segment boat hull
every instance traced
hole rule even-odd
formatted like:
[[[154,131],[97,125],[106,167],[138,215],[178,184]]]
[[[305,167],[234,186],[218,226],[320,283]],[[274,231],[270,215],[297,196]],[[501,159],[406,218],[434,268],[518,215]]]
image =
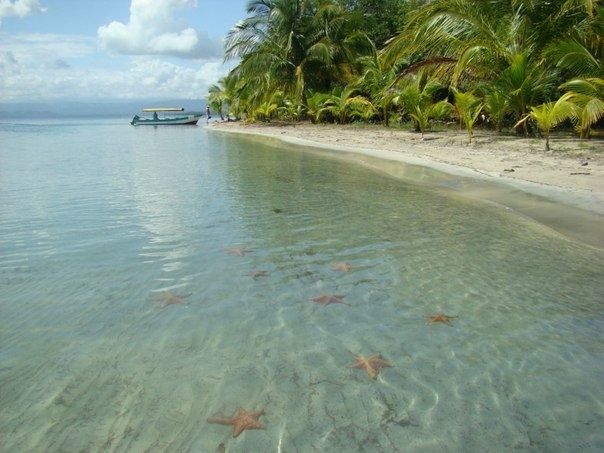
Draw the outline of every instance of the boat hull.
[[[189,116],[171,118],[151,119],[137,118],[136,116],[130,123],[135,126],[144,125],[150,125],[154,126],[165,125],[196,125],[202,115],[187,115]]]

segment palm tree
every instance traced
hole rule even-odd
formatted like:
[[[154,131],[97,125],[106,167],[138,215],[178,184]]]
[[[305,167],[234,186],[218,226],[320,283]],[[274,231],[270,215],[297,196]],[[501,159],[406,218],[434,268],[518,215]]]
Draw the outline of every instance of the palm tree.
[[[355,83],[363,91],[369,95],[375,106],[381,113],[380,117],[383,125],[388,126],[389,120],[390,112],[395,103],[395,100],[398,94],[393,87],[397,77],[397,66],[386,65],[384,54],[378,52],[374,45],[371,45],[369,54],[358,59],[362,69],[362,74]]]
[[[226,106],[228,108],[230,104],[230,97],[227,88],[227,82],[228,80],[225,76],[218,81],[218,84],[214,84],[209,87],[207,99],[213,111],[218,112],[221,118],[224,119],[223,114],[223,110]]]
[[[587,13],[574,29],[575,33],[568,38],[554,42],[545,52],[546,57],[552,59],[556,66],[568,71],[573,77],[561,85],[562,89],[572,93],[571,99],[576,105],[579,111],[577,125],[581,138],[589,138],[591,126],[604,117],[604,6],[596,7],[596,2],[587,1],[579,2],[586,9]]]
[[[552,71],[547,71],[536,65],[531,61],[526,53],[521,53],[513,56],[509,66],[505,69],[497,79],[493,82],[505,96],[508,108],[513,113],[516,123],[515,128],[519,124],[523,124],[524,136],[528,135],[527,122],[519,123],[533,105],[538,105],[542,100],[546,98],[548,93],[553,92],[556,84],[556,74]]]
[[[587,79],[577,79],[566,82],[562,87],[571,90],[566,93],[577,109],[577,128],[581,138],[590,138],[591,126],[604,117],[604,78],[589,78]]]
[[[538,128],[543,134],[545,138],[545,151],[550,151],[549,140],[551,129],[568,119],[576,117],[576,106],[571,100],[571,95],[567,93],[554,102],[549,102],[536,106],[531,107],[531,111],[516,124],[524,123],[530,119],[536,122]]]
[[[419,63],[431,65],[435,73],[455,87],[473,87],[480,83],[494,84],[498,98],[491,98],[491,105],[497,104],[501,119],[507,109],[512,112],[517,123],[528,111],[530,107],[558,95],[555,88],[560,84],[555,66],[547,65],[542,53],[549,43],[567,36],[589,9],[586,5],[596,3],[588,0],[570,0],[555,2],[536,2],[532,0],[495,0],[480,2],[473,0],[433,0],[410,16],[405,30],[391,41],[385,49],[390,64],[415,55]]]
[[[458,116],[460,123],[460,127],[466,127],[469,137],[469,143],[472,143],[473,131],[473,127],[482,111],[484,104],[471,92],[462,92],[454,89],[455,102],[454,107],[457,116]]]
[[[488,112],[489,120],[495,127],[497,133],[502,133],[504,120],[510,110],[509,108],[508,97],[505,93],[505,90],[500,89],[495,83],[490,83],[479,88],[482,93],[485,111]]]
[[[442,90],[443,85],[435,79],[427,79],[422,76],[414,76],[408,80],[408,85],[400,91],[399,95],[395,100],[402,109],[404,114],[409,115],[415,122],[416,131],[421,132],[423,140],[425,131],[428,128],[430,119],[440,119],[450,115],[452,108],[451,104],[444,100],[440,100],[436,98],[436,93]]]
[[[320,122],[321,118],[321,110],[326,102],[330,96],[329,94],[319,92],[315,92],[307,96],[307,102],[305,106],[306,110],[306,114],[312,123]]]
[[[319,110],[318,115],[319,120],[327,116],[331,117],[336,122],[342,124],[346,123],[355,118],[367,119],[375,115],[375,108],[367,98],[357,95],[358,90],[355,86],[351,85],[344,88],[335,88],[330,95],[324,96],[322,106]]]
[[[358,23],[348,20],[351,16],[334,0],[251,0],[248,4],[248,17],[236,25],[227,35],[225,59],[241,58],[239,65],[233,70],[246,85],[253,85],[256,92],[263,92],[264,96],[250,95],[245,100],[259,106],[273,90],[281,90],[293,103],[305,105],[307,90],[325,90],[333,86],[335,81],[346,83],[354,78],[355,47],[363,41],[351,38]]]

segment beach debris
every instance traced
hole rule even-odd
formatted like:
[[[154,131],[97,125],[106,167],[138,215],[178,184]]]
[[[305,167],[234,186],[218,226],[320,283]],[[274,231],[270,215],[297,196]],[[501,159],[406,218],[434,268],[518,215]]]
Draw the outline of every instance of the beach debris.
[[[312,301],[320,304],[324,306],[334,303],[338,303],[350,305],[343,300],[346,295],[325,294],[320,295],[309,299]]]
[[[225,253],[240,256],[244,256],[245,254],[254,251],[244,247],[229,247],[225,249]]]
[[[452,319],[457,318],[457,316],[453,316],[447,315],[443,313],[439,313],[437,314],[429,315],[428,319],[429,317],[430,324],[439,323],[450,325],[451,318]]]
[[[588,172],[571,172],[570,175],[589,175],[592,173]]]
[[[515,169],[513,168],[507,168],[502,171],[506,172],[515,172]]]
[[[364,358],[360,356],[354,355],[354,357],[356,364],[350,366],[353,368],[358,368],[364,370],[371,379],[376,379],[381,369],[386,368],[392,368],[392,365],[384,360],[381,354],[376,354],[368,358]]]
[[[258,421],[259,417],[264,414],[264,409],[253,411],[248,411],[240,407],[239,406],[236,412],[232,417],[212,417],[207,419],[207,423],[214,423],[233,426],[233,437],[237,437],[242,431],[249,429],[264,429],[264,425]]]
[[[148,300],[161,302],[161,307],[164,308],[169,305],[182,304],[186,304],[184,299],[188,297],[193,293],[189,293],[181,295],[174,294],[169,291],[163,291],[160,294],[148,297]]]

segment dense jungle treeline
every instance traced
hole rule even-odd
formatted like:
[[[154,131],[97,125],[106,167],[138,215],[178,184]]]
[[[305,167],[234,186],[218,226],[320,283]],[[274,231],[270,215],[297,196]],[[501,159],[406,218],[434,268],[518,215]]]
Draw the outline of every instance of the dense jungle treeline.
[[[214,110],[257,121],[283,120],[343,123],[354,122],[380,123],[386,126],[411,121],[422,134],[433,121],[455,121],[471,135],[477,121],[488,119],[489,126],[498,131],[511,130],[526,134],[538,128],[548,143],[550,131],[557,126],[574,129],[581,138],[588,138],[596,131],[601,132],[604,113],[604,7],[599,0],[252,0],[247,4],[247,16],[230,30],[225,41],[225,60],[238,62],[228,75],[210,88],[208,98]]]

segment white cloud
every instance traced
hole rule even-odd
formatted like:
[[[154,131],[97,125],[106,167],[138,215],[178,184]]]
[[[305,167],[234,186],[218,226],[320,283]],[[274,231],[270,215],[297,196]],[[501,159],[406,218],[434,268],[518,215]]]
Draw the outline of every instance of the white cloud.
[[[42,8],[38,3],[38,0],[0,0],[0,20],[4,17],[14,16],[23,17],[32,14],[46,11],[46,8]]]
[[[221,39],[210,39],[207,33],[191,28],[184,21],[176,19],[175,14],[177,10],[197,7],[197,0],[131,0],[129,21],[125,24],[121,22],[115,21],[100,27],[97,32],[102,46],[106,49],[117,54],[136,55],[161,55],[195,59],[221,58],[223,50]]]
[[[157,98],[176,99],[200,99],[207,95],[208,87],[226,74],[227,70],[220,59],[181,63],[163,61],[157,56],[108,56],[99,51],[95,37],[47,34],[19,34],[13,35],[0,32],[0,49],[7,49],[0,52],[0,102],[22,102],[35,100],[88,99],[98,99],[125,100]]]

